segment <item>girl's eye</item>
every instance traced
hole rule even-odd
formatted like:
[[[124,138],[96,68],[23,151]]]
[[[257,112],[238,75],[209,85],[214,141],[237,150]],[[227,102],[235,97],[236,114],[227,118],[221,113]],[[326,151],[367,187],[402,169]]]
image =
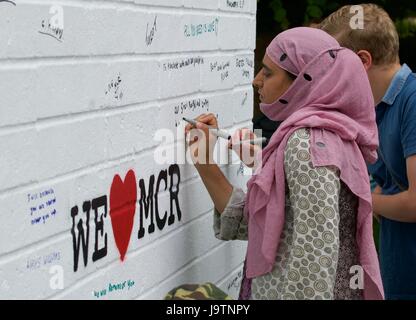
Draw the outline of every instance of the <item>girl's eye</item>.
[[[265,70],[263,70],[263,76],[265,77],[269,77],[271,74],[269,71]]]

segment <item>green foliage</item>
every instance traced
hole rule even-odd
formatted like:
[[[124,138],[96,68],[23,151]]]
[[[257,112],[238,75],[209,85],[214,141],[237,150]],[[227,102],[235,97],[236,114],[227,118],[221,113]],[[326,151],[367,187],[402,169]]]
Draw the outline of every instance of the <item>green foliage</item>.
[[[289,26],[289,22],[287,16],[287,12],[282,3],[282,0],[273,0],[270,2],[270,6],[273,11],[273,16],[275,21],[280,25],[282,29],[287,29]]]
[[[292,16],[298,14],[304,14],[303,20],[303,24],[308,24],[312,22],[317,21],[325,17],[329,13],[332,8],[332,12],[339,6],[338,2],[329,0],[314,0],[294,1],[289,3],[285,0],[286,4],[283,4],[283,0],[257,0],[260,1],[269,2],[270,7],[274,14],[274,19],[279,25],[281,29],[287,29],[292,24],[289,22],[288,13],[290,12]]]
[[[416,34],[416,18],[407,18],[403,19],[400,19],[396,20],[396,26],[400,35],[401,38],[405,38],[414,37]]]
[[[379,223],[374,217],[373,222],[373,230],[374,240],[377,252],[379,252],[379,243],[380,225]]]
[[[343,5],[350,4],[358,4],[368,1],[356,1],[338,0],[336,1],[330,0],[256,0],[263,5],[267,5],[272,10],[274,22],[277,23],[277,29],[284,30],[288,28],[296,26],[300,24],[307,25],[320,21]],[[406,38],[416,36],[416,1],[412,0],[373,0],[367,2],[372,2],[381,6],[387,10],[395,21],[401,38]]]

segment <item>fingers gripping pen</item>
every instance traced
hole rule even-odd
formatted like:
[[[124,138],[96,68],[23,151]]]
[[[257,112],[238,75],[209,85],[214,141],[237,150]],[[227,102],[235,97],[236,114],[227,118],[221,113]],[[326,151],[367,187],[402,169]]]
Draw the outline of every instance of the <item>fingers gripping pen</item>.
[[[208,127],[213,134],[218,137],[229,140],[231,139],[231,135],[225,131],[219,129],[211,126],[208,126]],[[183,120],[191,124],[196,127],[198,121],[190,119],[188,119],[184,117]]]

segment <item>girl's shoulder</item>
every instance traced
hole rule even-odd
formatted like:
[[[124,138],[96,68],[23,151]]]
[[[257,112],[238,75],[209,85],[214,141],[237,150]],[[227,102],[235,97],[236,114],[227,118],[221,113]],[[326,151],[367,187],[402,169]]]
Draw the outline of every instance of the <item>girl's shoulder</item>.
[[[286,152],[290,151],[288,150],[299,149],[301,146],[303,150],[305,148],[309,149],[310,139],[310,129],[308,128],[300,128],[293,132],[288,139],[285,151]]]

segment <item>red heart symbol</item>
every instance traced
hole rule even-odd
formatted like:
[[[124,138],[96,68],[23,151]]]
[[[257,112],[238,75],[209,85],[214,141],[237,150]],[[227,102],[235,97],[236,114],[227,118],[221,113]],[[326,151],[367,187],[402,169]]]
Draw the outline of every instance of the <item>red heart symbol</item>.
[[[110,214],[114,237],[120,256],[121,261],[123,261],[125,257],[130,239],[133,226],[135,212],[136,208],[137,192],[137,188],[135,174],[133,170],[129,170],[123,182],[118,174],[113,179],[110,192]]]

